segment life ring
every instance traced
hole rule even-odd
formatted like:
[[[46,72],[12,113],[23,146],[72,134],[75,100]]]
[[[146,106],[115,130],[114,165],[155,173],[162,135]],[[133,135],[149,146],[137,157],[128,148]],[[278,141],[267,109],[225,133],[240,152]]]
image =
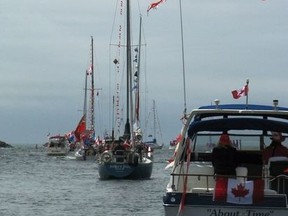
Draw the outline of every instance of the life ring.
[[[102,153],[101,157],[101,161],[105,163],[107,163],[111,161],[112,159],[112,157],[110,153],[106,151]]]

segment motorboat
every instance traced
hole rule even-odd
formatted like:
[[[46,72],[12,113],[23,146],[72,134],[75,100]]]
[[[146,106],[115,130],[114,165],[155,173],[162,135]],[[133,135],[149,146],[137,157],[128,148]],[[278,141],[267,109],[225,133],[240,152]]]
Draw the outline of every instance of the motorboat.
[[[47,155],[52,156],[66,156],[68,153],[70,149],[69,147],[69,143],[66,137],[65,136],[57,135],[55,136],[53,136],[49,137],[49,140],[47,144],[46,149]]]
[[[193,110],[187,115],[187,120],[181,131],[181,138],[175,151],[173,160],[167,167],[171,168],[170,178],[166,187],[166,191],[163,197],[165,216],[245,216],[284,216],[288,215],[287,199],[288,191],[288,157],[271,157],[266,165],[263,161],[262,152],[271,143],[271,132],[276,131],[281,132],[283,136],[283,141],[288,135],[288,108],[278,106],[278,101],[274,100],[273,105],[241,104],[220,104],[219,100],[215,100],[215,105],[203,106]],[[233,175],[216,174],[213,164],[213,150],[217,144],[219,138],[224,131],[230,136],[231,144],[237,151],[238,164]],[[282,144],[287,146],[284,140]]]

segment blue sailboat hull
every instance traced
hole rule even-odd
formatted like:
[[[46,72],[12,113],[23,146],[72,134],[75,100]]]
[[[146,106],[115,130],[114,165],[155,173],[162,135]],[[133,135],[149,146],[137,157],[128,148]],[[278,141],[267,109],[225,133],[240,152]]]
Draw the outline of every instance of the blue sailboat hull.
[[[123,163],[111,162],[108,163],[100,162],[98,167],[99,175],[101,180],[116,179],[148,179],[150,178],[152,173],[153,163],[151,160],[147,159],[145,162],[141,162],[136,165],[131,165],[127,163]]]

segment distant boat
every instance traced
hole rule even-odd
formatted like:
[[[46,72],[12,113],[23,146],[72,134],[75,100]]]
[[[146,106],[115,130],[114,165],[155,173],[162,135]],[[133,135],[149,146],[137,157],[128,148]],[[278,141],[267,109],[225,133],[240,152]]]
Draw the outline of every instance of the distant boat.
[[[155,102],[155,100],[153,100],[153,105],[152,112],[149,113],[147,120],[146,130],[148,131],[149,130],[148,126],[150,121],[150,114],[153,113],[153,122],[152,135],[150,132],[149,134],[145,141],[144,141],[146,145],[151,147],[153,149],[162,149],[164,145],[162,137],[162,133],[161,130],[159,120],[157,113]],[[159,135],[161,139],[161,143],[160,144],[158,139],[157,141],[157,135]]]
[[[142,133],[140,128],[136,127],[136,130],[132,130],[130,126],[130,119],[134,124],[134,114],[137,114],[137,107],[136,110],[132,108],[133,99],[132,94],[132,69],[130,29],[130,0],[126,0],[126,5],[121,5],[121,7],[126,7],[126,45],[126,61],[125,63],[127,71],[126,81],[126,111],[127,117],[124,131],[124,135],[114,140],[114,132],[112,129],[112,139],[106,140],[105,143],[105,151],[101,154],[98,168],[98,172],[101,180],[116,179],[133,179],[137,180],[142,179],[150,179],[152,172],[153,164],[151,152],[149,150],[142,141]],[[116,58],[113,63],[119,67],[119,62]],[[140,34],[139,38],[141,38],[141,24],[142,18],[140,18]],[[134,103],[137,105],[139,101]],[[141,46],[140,41],[138,46]]]
[[[69,143],[66,137],[65,136],[57,135],[56,136],[52,136],[48,138],[48,142],[46,146],[46,151],[47,155],[52,156],[65,156],[68,154],[69,150]]]
[[[96,152],[94,148],[94,142],[92,138],[90,136],[89,130],[86,129],[86,121],[85,114],[84,114],[78,124],[74,132],[76,138],[77,144],[74,155],[75,155],[76,159],[81,160],[87,160],[88,158],[94,160],[95,160],[96,156]]]
[[[95,125],[94,100],[95,96],[94,77],[94,57],[93,42],[93,38],[91,35],[91,56],[89,69],[85,72],[84,103],[83,111],[83,115],[74,132],[77,144],[76,143],[75,155],[76,159],[85,160],[89,158],[95,160],[96,156],[95,141]],[[87,101],[88,91],[90,92],[89,107],[87,107]],[[88,83],[89,80],[89,85]]]

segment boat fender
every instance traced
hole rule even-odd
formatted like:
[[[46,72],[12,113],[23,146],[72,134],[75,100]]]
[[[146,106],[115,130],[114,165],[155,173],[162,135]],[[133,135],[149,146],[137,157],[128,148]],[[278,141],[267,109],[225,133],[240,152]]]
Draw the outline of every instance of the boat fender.
[[[101,156],[101,161],[105,163],[107,163],[111,161],[112,159],[112,158],[110,153],[106,151],[107,152],[103,152]]]

